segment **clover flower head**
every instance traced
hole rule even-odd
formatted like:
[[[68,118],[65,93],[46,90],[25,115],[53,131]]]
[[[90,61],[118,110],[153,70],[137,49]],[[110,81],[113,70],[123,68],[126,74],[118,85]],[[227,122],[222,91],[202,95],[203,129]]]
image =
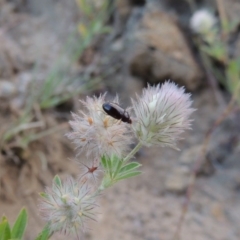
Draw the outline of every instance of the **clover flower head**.
[[[99,158],[104,155],[109,155],[107,156],[115,155],[121,158],[126,153],[132,140],[127,124],[113,118],[105,113],[102,108],[106,93],[98,98],[96,97],[91,98],[87,96],[86,101],[81,101],[84,107],[85,107],[85,111],[80,111],[80,115],[72,114],[74,120],[69,122],[73,130],[73,131],[67,134],[68,138],[73,141],[80,153],[85,152],[87,157]],[[118,104],[118,98],[116,97],[113,101]]]
[[[191,108],[192,101],[190,99],[190,94],[186,94],[183,87],[180,88],[175,84],[168,81],[162,85],[158,84],[157,86],[149,86],[145,89],[144,89],[141,97],[137,96],[137,100],[132,100],[133,108],[135,115],[136,121],[133,121],[132,127],[135,134],[138,139],[143,145],[148,146],[154,145],[167,146],[171,147],[176,148],[176,143],[180,138],[180,134],[186,129],[190,128],[191,122],[189,119],[190,114],[195,110]]]
[[[206,34],[210,32],[216,24],[217,22],[217,20],[209,10],[205,9],[201,9],[201,10],[196,11],[193,15],[190,20],[190,26],[192,30],[196,33],[205,35]]]
[[[95,220],[95,214],[94,210],[96,206],[95,202],[96,198],[90,195],[91,189],[85,184],[79,182],[75,182],[72,178],[68,178],[65,182],[57,184],[58,183],[54,182],[52,188],[47,188],[46,192],[42,197],[42,201],[40,204],[40,212],[44,220],[48,222],[51,233],[55,232],[60,231],[66,234],[73,233],[79,238],[79,233],[85,229],[85,223],[89,220]]]

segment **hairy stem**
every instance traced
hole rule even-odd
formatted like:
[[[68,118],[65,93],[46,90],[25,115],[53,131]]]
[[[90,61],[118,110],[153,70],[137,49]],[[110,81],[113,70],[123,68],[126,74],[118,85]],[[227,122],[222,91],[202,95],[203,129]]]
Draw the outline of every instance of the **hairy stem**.
[[[140,149],[142,147],[142,143],[140,142],[135,146],[134,150],[133,148],[132,150],[123,160],[123,162],[126,162],[132,158]]]

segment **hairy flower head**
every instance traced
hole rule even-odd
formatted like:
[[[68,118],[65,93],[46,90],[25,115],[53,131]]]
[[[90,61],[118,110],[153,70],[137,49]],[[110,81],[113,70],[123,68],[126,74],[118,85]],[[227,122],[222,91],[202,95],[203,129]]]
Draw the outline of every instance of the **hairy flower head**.
[[[96,206],[95,201],[95,197],[90,195],[90,188],[85,184],[79,182],[75,182],[71,177],[66,181],[57,183],[53,181],[53,185],[52,188],[47,188],[46,193],[42,194],[42,201],[40,205],[40,212],[45,221],[47,221],[49,225],[51,233],[55,232],[60,231],[66,234],[71,233],[75,233],[79,237],[80,230],[84,231],[86,221],[90,219],[95,220],[94,210]]]
[[[190,123],[189,116],[195,110],[190,107],[192,103],[190,99],[190,94],[184,93],[184,87],[180,88],[175,84],[170,82],[166,82],[160,86],[160,84],[152,87],[148,85],[148,88],[144,89],[141,97],[137,96],[137,100],[132,100],[133,105],[133,109],[135,113],[136,121],[132,123],[133,130],[136,136],[142,144],[148,146],[155,145],[168,146],[176,148],[176,141],[180,139],[180,134],[186,129],[190,128]]]
[[[73,131],[67,134],[68,138],[73,141],[80,153],[85,152],[88,157],[98,158],[104,155],[109,155],[107,156],[115,155],[121,158],[127,151],[132,140],[127,124],[115,119],[108,115],[103,111],[102,106],[104,102],[105,95],[98,97],[91,98],[87,97],[86,101],[81,101],[84,107],[85,107],[85,111],[80,111],[80,115],[72,114],[74,120],[69,122],[73,130]],[[114,102],[118,104],[118,99],[115,97]]]

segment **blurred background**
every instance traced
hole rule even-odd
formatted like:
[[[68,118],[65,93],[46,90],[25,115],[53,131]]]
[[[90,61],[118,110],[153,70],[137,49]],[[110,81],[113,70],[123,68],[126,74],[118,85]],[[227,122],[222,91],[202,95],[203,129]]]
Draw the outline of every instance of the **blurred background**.
[[[161,83],[169,79],[186,88],[192,95],[194,106],[197,110],[192,116],[194,120],[192,130],[185,133],[184,138],[178,145],[181,151],[165,148],[143,148],[136,158],[142,164],[143,175],[123,181],[106,191],[100,200],[100,214],[96,223],[91,223],[91,231],[85,233],[84,239],[113,240],[178,240],[240,240],[240,116],[239,112],[240,94],[240,0],[234,0],[49,0],[0,0],[0,216],[4,214],[13,222],[22,206],[26,206],[29,214],[29,220],[25,240],[33,240],[44,225],[38,213],[38,193],[51,184],[53,177],[57,174],[63,178],[70,174],[75,177],[78,170],[72,160],[75,155],[73,147],[64,134],[70,131],[68,122],[71,118],[70,112],[77,112],[81,106],[78,100],[93,95],[98,95],[107,91],[110,96],[118,94],[124,108],[131,104],[130,97],[134,98],[136,93],[140,94],[142,89],[147,83],[154,84]],[[50,239],[66,239],[66,236],[56,235]]]

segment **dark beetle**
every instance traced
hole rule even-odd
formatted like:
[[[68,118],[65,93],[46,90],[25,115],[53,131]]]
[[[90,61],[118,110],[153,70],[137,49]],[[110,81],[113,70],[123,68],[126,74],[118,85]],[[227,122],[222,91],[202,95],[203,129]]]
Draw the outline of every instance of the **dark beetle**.
[[[120,107],[117,103],[107,102],[102,105],[103,110],[109,115],[114,118],[130,124],[132,123],[132,120],[131,120],[128,112],[124,109]]]

